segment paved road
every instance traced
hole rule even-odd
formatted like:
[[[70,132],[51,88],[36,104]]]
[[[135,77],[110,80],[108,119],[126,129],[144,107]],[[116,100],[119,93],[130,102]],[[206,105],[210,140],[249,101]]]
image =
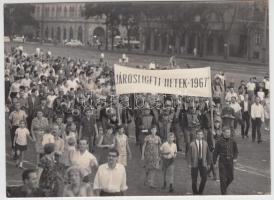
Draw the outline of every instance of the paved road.
[[[235,179],[229,189],[229,194],[270,194],[270,138],[269,134],[263,131],[262,134],[263,140],[263,144],[252,143],[250,139],[243,139],[239,136],[235,136],[238,144],[240,152],[238,162],[235,167]],[[130,133],[130,144],[133,154],[133,158],[128,163],[127,172],[128,184],[129,188],[126,195],[171,195],[167,191],[160,190],[162,179],[161,170],[157,174],[157,182],[158,188],[154,190],[147,188],[143,186],[144,174],[143,164],[140,160],[140,154],[138,149],[134,142],[134,134],[132,130]],[[257,68],[253,66],[229,64],[227,63],[213,63],[202,61],[178,59],[178,64],[183,64],[187,63],[193,66],[198,67],[211,66],[215,69],[225,71],[228,79],[232,78],[237,82],[242,79],[247,80],[249,76],[254,76],[262,77],[268,70],[261,66]],[[187,167],[183,152],[181,152],[176,160],[175,192],[172,195],[191,195],[191,182],[190,171]],[[21,176],[22,170],[15,167],[15,163],[10,157],[10,142],[9,131],[6,129],[6,181],[8,185],[16,185],[21,184]],[[46,46],[42,48],[51,51],[53,55],[70,56],[74,58],[97,59],[100,52],[80,49],[70,48],[52,47]],[[167,59],[160,57],[154,57],[135,55],[130,55],[130,61],[132,65],[149,63],[152,59],[163,66],[167,64]],[[208,195],[220,195],[219,182],[208,179],[204,193]],[[25,158],[24,167],[29,168],[34,166],[35,155],[33,154],[34,150],[34,145],[30,142]],[[106,53],[105,56],[111,64],[115,63],[120,55],[113,53]],[[23,47],[30,53],[34,52],[36,45],[31,45],[27,44]],[[11,44],[6,44],[4,48],[9,48]],[[134,123],[131,129],[134,130]]]
[[[238,162],[235,167],[235,178],[229,190],[229,194],[239,195],[250,194],[266,194],[270,193],[270,151],[269,134],[264,132],[263,133],[263,144],[252,143],[250,139],[242,139],[239,135],[235,137],[238,144],[240,154],[239,155]],[[158,171],[156,181],[158,188],[154,190],[147,188],[143,185],[144,175],[143,163],[140,160],[140,152],[134,141],[134,133],[130,131],[130,146],[133,153],[133,159],[128,161],[129,164],[127,168],[127,181],[129,188],[126,195],[170,195],[168,192],[160,189],[162,185],[162,176],[161,171]],[[184,152],[179,152],[179,155],[176,160],[175,166],[176,170],[175,183],[175,191],[172,195],[191,195],[191,180],[190,171],[187,167],[187,164],[185,159]],[[7,179],[6,181],[8,185],[17,185],[21,184],[21,176],[22,170],[16,168],[14,162],[10,156],[10,141],[9,132],[7,129],[6,134],[6,167]],[[214,181],[209,177],[204,193],[204,194],[211,195],[216,195],[220,194],[219,185],[219,181]],[[34,147],[33,143],[30,143],[25,158],[24,167],[29,168],[34,167],[34,162],[35,158],[34,151]],[[134,130],[134,126],[132,123],[131,130]]]
[[[269,71],[269,67],[244,64],[235,64],[219,62],[206,61],[196,60],[177,58],[176,60],[177,64],[182,68],[186,68],[186,64],[188,64],[193,68],[210,66],[214,72],[219,71],[225,71],[227,81],[233,80],[239,83],[241,79],[248,80],[252,76],[257,76],[259,80]],[[33,54],[38,46],[44,50],[44,52],[51,51],[53,56],[69,56],[72,58],[81,58],[91,60],[98,61],[100,55],[99,51],[80,48],[74,48],[49,45],[33,44],[23,43],[24,48],[29,54]],[[129,61],[131,66],[142,65],[140,66],[147,65],[152,61],[154,61],[161,66],[168,66],[169,61],[167,57],[156,56],[144,55],[129,55]],[[106,52],[105,57],[111,65],[118,62],[119,57],[121,57],[121,54],[114,52]],[[5,48],[9,49],[12,44],[14,46],[23,44],[17,43],[5,43]]]

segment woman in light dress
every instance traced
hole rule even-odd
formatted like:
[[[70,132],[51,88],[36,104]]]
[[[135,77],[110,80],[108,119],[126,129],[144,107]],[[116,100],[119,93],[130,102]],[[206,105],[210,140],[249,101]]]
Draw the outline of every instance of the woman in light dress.
[[[131,158],[131,151],[129,146],[127,134],[126,136],[124,128],[122,125],[119,125],[118,128],[118,132],[116,136],[115,137],[115,145],[114,145],[118,152],[119,152],[118,163],[123,164],[126,168],[127,164],[127,157],[128,155],[130,160]]]

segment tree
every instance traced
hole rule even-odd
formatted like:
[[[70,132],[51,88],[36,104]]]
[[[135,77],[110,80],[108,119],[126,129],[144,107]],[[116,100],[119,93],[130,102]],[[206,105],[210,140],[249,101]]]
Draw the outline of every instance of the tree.
[[[28,25],[36,27],[38,26],[38,22],[34,19],[33,15],[35,6],[31,4],[4,4],[4,31],[5,35],[11,36],[15,34],[22,34],[23,28],[24,26]]]
[[[117,11],[118,7],[119,6],[115,3],[107,2],[98,3],[100,2],[96,3],[86,3],[85,5],[85,9],[84,14],[86,18],[88,18],[96,16],[105,16],[106,34],[105,43],[105,49],[108,50],[108,40],[109,36],[108,34],[109,30],[111,31],[112,45],[112,50],[113,48],[113,40],[114,36],[113,32],[117,30],[118,20],[119,15]]]
[[[119,4],[117,11],[119,15],[119,24],[125,27],[127,32],[127,43],[128,51],[132,50],[131,49],[130,40],[133,31],[138,31],[139,24],[140,18],[141,17],[140,14],[138,7],[137,7],[132,3],[125,3],[123,2]]]
[[[239,2],[229,3],[231,2],[226,3],[222,2],[223,3],[217,3],[214,9],[216,14],[217,14],[218,18],[221,23],[222,28],[222,32],[224,40],[224,59],[227,59],[229,55],[229,50],[231,31],[232,33],[232,27],[235,21],[238,14],[239,6]],[[228,20],[226,17],[227,13],[231,13],[231,16]]]

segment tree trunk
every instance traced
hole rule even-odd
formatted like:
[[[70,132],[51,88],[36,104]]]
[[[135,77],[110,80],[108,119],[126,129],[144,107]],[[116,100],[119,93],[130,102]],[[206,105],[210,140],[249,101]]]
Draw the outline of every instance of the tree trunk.
[[[247,35],[247,55],[248,61],[251,61],[251,50],[250,49],[251,45],[251,41],[250,37],[251,39],[250,34],[251,34],[248,28]]]
[[[203,56],[206,56],[207,54],[207,35],[208,34],[204,35],[203,40],[203,47],[202,52],[203,50]]]
[[[224,59],[227,60],[228,59],[228,55],[229,41],[229,37],[227,33],[225,33],[224,36],[224,45],[223,43],[224,47]]]
[[[111,30],[111,49],[113,52],[114,48],[114,40],[113,27]]]
[[[106,35],[105,44],[106,42],[105,47],[106,52],[108,49],[108,33],[109,25],[107,22],[106,27]]]
[[[176,33],[175,38],[175,45],[176,53],[179,54],[180,54],[180,48],[181,38],[180,38],[178,33]]]
[[[127,37],[128,51],[132,50],[131,49],[130,44],[130,29],[131,28],[127,27]]]

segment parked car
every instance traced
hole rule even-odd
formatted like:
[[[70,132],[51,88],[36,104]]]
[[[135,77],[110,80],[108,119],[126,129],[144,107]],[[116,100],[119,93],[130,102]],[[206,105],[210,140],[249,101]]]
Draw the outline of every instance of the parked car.
[[[71,40],[70,42],[66,42],[65,45],[65,46],[76,47],[83,46],[83,43],[81,41],[77,40]]]
[[[8,36],[4,36],[4,42],[10,42],[10,37]]]

